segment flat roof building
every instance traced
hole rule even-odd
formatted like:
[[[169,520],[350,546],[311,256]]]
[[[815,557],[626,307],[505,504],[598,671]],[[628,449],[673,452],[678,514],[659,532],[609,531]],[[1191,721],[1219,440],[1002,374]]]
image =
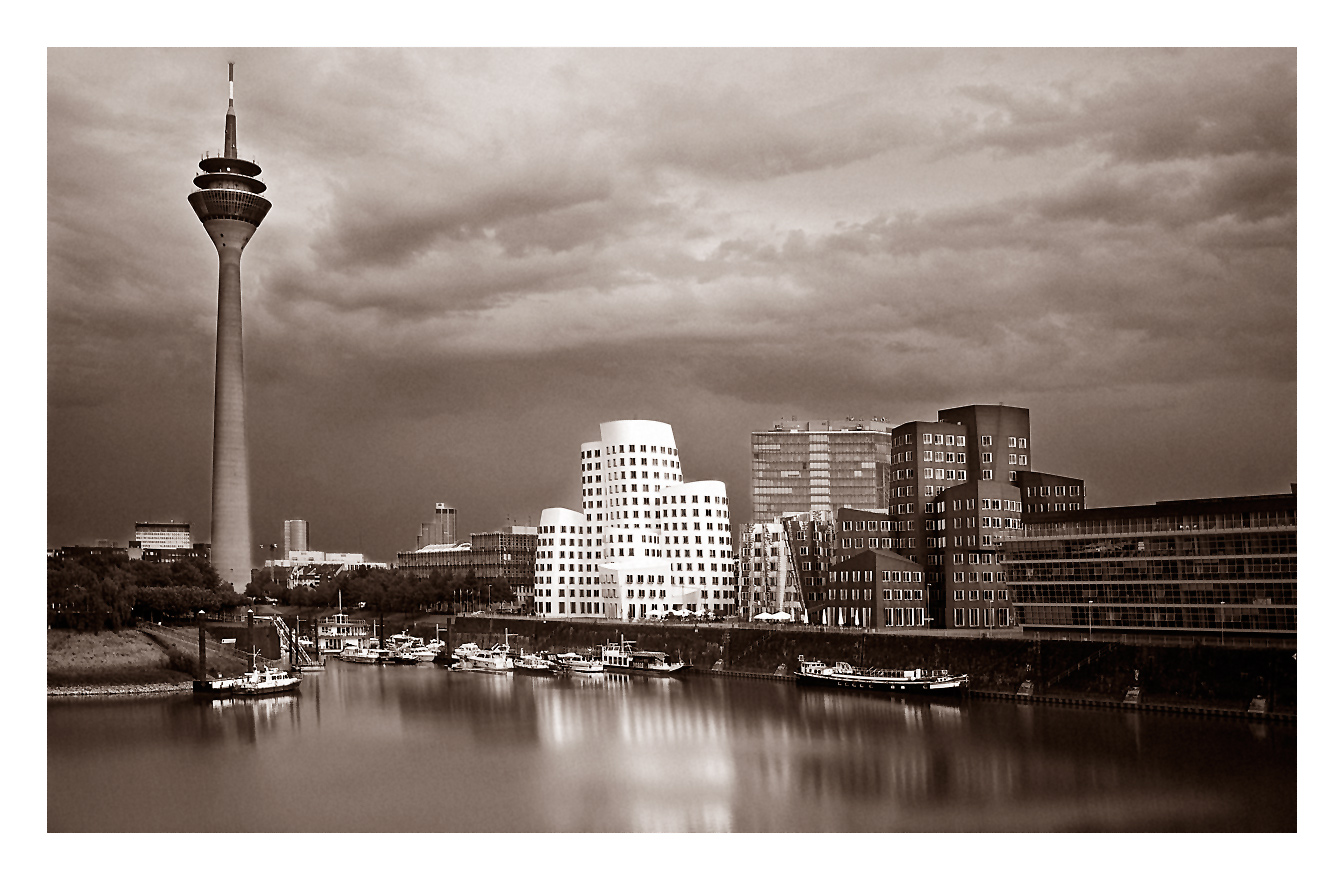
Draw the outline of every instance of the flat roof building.
[[[470,573],[482,581],[505,580],[522,598],[530,595],[535,566],[538,531],[536,527],[511,525],[495,531],[472,533],[469,542],[453,545],[429,545],[414,551],[397,552],[396,568],[418,577],[428,577],[437,570],[451,578],[465,577]]]
[[[1295,491],[1289,494],[1166,501],[1151,505],[1048,512],[1026,522],[1022,537],[1006,540],[997,550],[1022,628],[1080,633],[1163,633],[1193,636],[1205,641],[1237,639],[1276,640],[1295,639],[1297,630],[1297,500]]]
[[[788,514],[836,510],[842,507],[867,508],[886,507],[891,461],[891,426],[883,419],[864,420],[847,418],[842,420],[778,420],[770,430],[751,433],[752,485],[752,523],[771,523]]]
[[[181,549],[188,550],[192,548],[192,543],[189,523],[169,520],[154,522],[136,522],[134,528],[136,546],[146,550],[166,550]]]

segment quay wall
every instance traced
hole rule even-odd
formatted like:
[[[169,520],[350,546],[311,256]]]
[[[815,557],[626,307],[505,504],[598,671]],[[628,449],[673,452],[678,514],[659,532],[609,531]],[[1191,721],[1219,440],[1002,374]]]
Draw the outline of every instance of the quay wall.
[[[1106,642],[939,636],[936,632],[907,633],[821,631],[797,627],[760,628],[710,624],[630,625],[530,618],[460,616],[446,618],[448,632],[440,634],[450,648],[471,641],[486,646],[503,641],[506,628],[510,646],[519,650],[584,651],[622,637],[635,640],[638,649],[663,651],[708,672],[720,660],[724,671],[771,674],[782,664],[789,673],[796,669],[798,656],[870,667],[944,669],[969,674],[972,691],[1014,694],[1023,681],[1031,680],[1039,697],[1082,697],[1118,702],[1132,685],[1141,687],[1144,701],[1245,711],[1252,698],[1265,697],[1270,712],[1296,712],[1296,664],[1293,649],[1209,646],[1158,646]],[[416,627],[418,635],[433,639],[436,621]]]
[[[221,640],[231,638],[236,640],[232,647],[245,655],[249,655],[254,646],[262,658],[276,661],[281,659],[281,648],[278,634],[270,620],[260,621],[255,622],[252,628],[252,643],[250,647],[248,637],[248,628],[245,623],[210,621],[206,622],[207,641],[217,645]],[[193,624],[189,629],[195,638],[196,628]],[[190,653],[195,658],[196,652],[194,646]]]

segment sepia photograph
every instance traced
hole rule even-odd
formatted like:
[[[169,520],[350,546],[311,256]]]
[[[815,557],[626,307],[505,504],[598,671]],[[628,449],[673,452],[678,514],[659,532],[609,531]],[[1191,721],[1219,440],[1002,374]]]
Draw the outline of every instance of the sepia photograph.
[[[1297,833],[1298,52],[1297,48],[247,48],[46,48],[46,832],[219,833]]]

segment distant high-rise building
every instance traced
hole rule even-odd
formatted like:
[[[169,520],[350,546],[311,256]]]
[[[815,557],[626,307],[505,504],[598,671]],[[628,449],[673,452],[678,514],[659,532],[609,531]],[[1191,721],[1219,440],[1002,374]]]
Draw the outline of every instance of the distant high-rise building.
[[[251,539],[247,453],[244,418],[245,404],[240,271],[241,253],[272,205],[261,195],[267,187],[259,178],[261,167],[238,157],[233,92],[233,64],[229,63],[229,101],[225,123],[224,149],[219,155],[202,158],[194,182],[198,189],[189,195],[189,201],[216,248],[219,261],[211,525],[211,561],[220,578],[242,593],[251,577],[252,543]]]
[[[832,512],[844,507],[866,509],[886,507],[891,464],[891,427],[884,419],[858,420],[847,418],[843,420],[800,421],[780,420],[768,431],[752,432],[752,497],[753,523],[770,523],[789,513]]]
[[[192,545],[189,523],[168,520],[157,522],[137,522],[134,527],[136,544],[143,550],[158,550],[191,549]]]
[[[291,553],[309,551],[309,523],[304,520],[285,520],[284,525],[284,554],[287,558]]]
[[[538,535],[534,601],[537,615],[550,617],[590,617],[632,619],[707,611],[723,614],[734,612],[736,572],[726,486],[720,481],[685,482],[671,425],[657,421],[625,420],[600,424],[600,439],[580,445],[581,509],[549,508],[542,511]]]
[[[440,502],[435,504],[433,519],[427,523],[422,523],[415,548],[419,550],[429,546],[442,545],[451,545],[457,543],[457,510],[449,507],[444,503]]]

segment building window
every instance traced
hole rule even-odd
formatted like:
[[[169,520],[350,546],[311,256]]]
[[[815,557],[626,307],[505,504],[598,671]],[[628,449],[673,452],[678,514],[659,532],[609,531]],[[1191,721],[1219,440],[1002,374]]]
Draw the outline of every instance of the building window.
[[[982,446],[987,447],[992,445],[992,435],[981,435],[981,442]]]
[[[956,608],[954,611],[954,627],[965,627],[964,610],[960,608]]]

